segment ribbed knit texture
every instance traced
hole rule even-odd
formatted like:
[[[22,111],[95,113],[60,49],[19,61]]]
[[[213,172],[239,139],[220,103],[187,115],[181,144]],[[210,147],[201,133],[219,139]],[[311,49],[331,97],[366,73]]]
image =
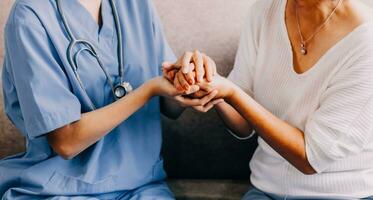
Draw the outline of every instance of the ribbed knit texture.
[[[309,176],[302,174],[270,147],[266,142],[259,138],[259,146],[254,155],[250,165],[252,173],[251,180],[256,187],[264,191],[281,195],[317,197],[352,198],[361,198],[373,195],[373,23],[365,23],[357,28],[334,46],[308,71],[302,74],[297,74],[293,67],[293,55],[285,24],[285,14],[286,0],[259,0],[250,10],[242,36],[235,66],[229,78],[243,89],[264,107],[280,118],[303,131],[305,135],[307,157],[318,174]]]

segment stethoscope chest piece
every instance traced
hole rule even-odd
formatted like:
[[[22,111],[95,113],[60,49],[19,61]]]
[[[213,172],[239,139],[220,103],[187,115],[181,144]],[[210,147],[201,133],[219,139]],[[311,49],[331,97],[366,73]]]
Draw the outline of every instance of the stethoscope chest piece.
[[[114,88],[114,94],[116,99],[120,99],[122,98],[128,94],[133,91],[133,88],[130,83],[126,82],[124,82],[118,85]]]

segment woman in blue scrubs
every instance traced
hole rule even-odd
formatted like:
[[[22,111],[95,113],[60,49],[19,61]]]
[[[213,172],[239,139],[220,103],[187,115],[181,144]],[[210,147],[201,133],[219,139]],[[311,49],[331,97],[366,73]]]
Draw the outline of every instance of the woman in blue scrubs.
[[[215,91],[200,99],[188,99],[180,95],[182,89],[178,90],[162,76],[161,66],[163,61],[168,60],[175,61],[174,55],[166,41],[157,15],[150,0],[129,0],[113,1],[116,7],[123,40],[123,55],[119,54],[117,50],[119,36],[116,32],[115,20],[111,0],[61,0],[61,6],[72,33],[77,37],[90,41],[96,49],[101,62],[114,84],[118,84],[121,78],[118,72],[119,56],[123,56],[124,62],[124,80],[132,85],[135,90],[116,101],[112,93],[112,87],[96,60],[88,51],[82,51],[76,60],[79,81],[68,59],[67,50],[70,41],[57,8],[56,0],[43,1],[37,0],[20,0],[15,3],[6,26],[6,54],[3,72],[3,85],[5,110],[9,118],[27,139],[27,152],[0,161],[0,198],[5,199],[140,199],[174,199],[164,180],[166,176],[160,154],[161,143],[160,104],[164,104],[162,111],[170,116],[177,116],[183,109],[176,105],[193,106],[199,110],[204,111],[212,107]],[[210,77],[215,68],[208,57],[197,52],[185,54],[179,63],[187,65],[191,62],[196,62],[199,75],[206,73]],[[199,88],[189,88],[192,93]]]

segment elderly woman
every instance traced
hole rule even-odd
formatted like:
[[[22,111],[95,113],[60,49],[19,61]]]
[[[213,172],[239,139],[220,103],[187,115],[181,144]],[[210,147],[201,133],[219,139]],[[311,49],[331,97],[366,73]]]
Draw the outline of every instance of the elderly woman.
[[[250,166],[252,172],[251,181],[255,188],[249,191],[243,199],[346,199],[369,198],[373,193],[373,37],[372,10],[356,0],[260,0],[252,6],[242,37],[235,66],[228,79],[215,76],[212,83],[199,84],[206,92],[215,89],[219,90],[218,98],[222,98],[226,101],[215,106],[228,127],[240,137],[249,137],[254,130],[259,136],[259,145],[251,161]],[[188,75],[181,76],[182,70],[177,73],[175,85],[187,83],[182,79],[188,79]]]

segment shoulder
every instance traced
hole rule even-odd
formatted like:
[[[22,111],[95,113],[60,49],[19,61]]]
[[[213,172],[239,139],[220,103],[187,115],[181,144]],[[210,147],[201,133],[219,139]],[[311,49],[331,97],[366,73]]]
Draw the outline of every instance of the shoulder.
[[[267,18],[275,15],[273,14],[279,13],[281,12],[282,6],[288,0],[255,0],[250,7],[248,13],[248,15],[252,18],[256,20],[262,20],[269,19]]]
[[[14,4],[8,18],[7,25],[40,25],[41,23],[40,19],[44,17],[41,16],[44,15],[51,13],[50,11],[54,9],[53,6],[52,2],[49,0],[17,0]]]
[[[115,1],[119,6],[133,13],[134,14],[145,14],[149,12],[152,12],[153,7],[153,1],[151,0],[121,0],[119,1]]]
[[[45,27],[45,19],[51,18],[47,16],[54,13],[54,9],[52,3],[51,5],[51,0],[16,0],[10,12],[8,19],[4,28],[4,37],[6,43],[12,43],[16,41],[20,41],[22,36],[28,38],[21,41],[26,41],[32,37],[37,37],[45,36],[47,33]]]
[[[338,73],[343,74],[346,76],[355,76],[355,78],[368,77],[373,81],[373,37],[372,39],[373,31],[373,23],[365,23],[356,28],[352,34],[346,37],[350,37],[348,41],[348,46],[344,46],[344,49],[339,50],[344,53],[342,55],[341,53],[340,64],[341,67]]]
[[[365,1],[353,1],[352,4],[357,16],[360,17],[365,21],[373,23],[373,0],[369,0]]]
[[[354,38],[354,45],[356,48],[355,57],[365,57],[369,58],[369,60],[373,61],[373,36],[372,38],[373,32],[373,22],[367,22],[363,24],[356,28]]]
[[[272,26],[270,24],[279,22],[278,21],[278,19],[284,10],[283,11],[284,5],[283,7],[284,3],[288,0],[255,0],[255,1],[249,8],[246,19],[244,20],[244,24],[246,28],[246,29],[250,28],[253,32],[257,32],[259,31],[264,27]]]

